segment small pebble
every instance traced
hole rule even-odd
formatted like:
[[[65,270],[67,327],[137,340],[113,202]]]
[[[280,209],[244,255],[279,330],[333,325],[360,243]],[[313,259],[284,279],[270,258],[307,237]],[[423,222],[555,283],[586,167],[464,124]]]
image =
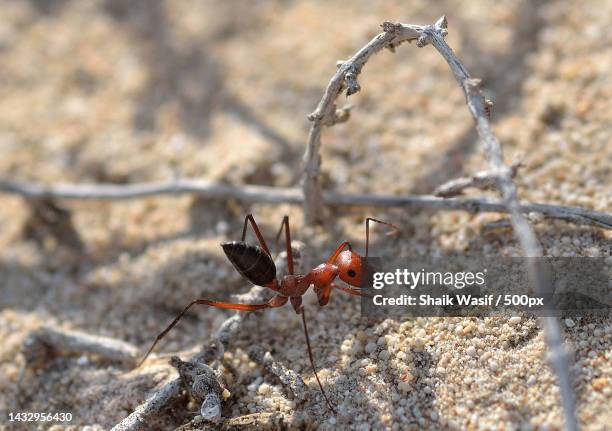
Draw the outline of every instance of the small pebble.
[[[473,346],[469,346],[466,351],[467,354],[472,357],[476,357],[477,356],[477,352],[475,347]]]
[[[377,346],[375,343],[371,342],[370,342],[366,345],[365,350],[365,352],[368,354],[372,353],[376,350]]]
[[[519,316],[514,316],[509,319],[508,323],[512,325],[515,325],[521,322],[521,317]]]
[[[426,342],[423,338],[419,337],[415,337],[417,338],[413,338],[411,341],[412,346],[417,349],[421,349],[425,346],[425,342]]]
[[[575,322],[571,319],[570,318],[566,318],[564,322],[566,326],[566,327],[571,328],[575,326]]]
[[[251,392],[253,392],[257,391],[259,386],[261,383],[263,379],[261,377],[257,377],[252,383],[247,386],[247,390]]]
[[[264,383],[260,385],[258,389],[258,393],[262,395],[266,395],[270,394],[272,390],[271,386],[265,383]]]
[[[462,329],[461,335],[465,335],[464,336],[468,335],[476,329],[476,326],[471,324]]]
[[[408,382],[400,381],[398,385],[398,389],[403,393],[405,393],[409,392],[410,388],[411,385]]]
[[[356,340],[351,347],[352,348],[348,351],[353,354],[357,354],[363,351],[363,345],[357,340]]]

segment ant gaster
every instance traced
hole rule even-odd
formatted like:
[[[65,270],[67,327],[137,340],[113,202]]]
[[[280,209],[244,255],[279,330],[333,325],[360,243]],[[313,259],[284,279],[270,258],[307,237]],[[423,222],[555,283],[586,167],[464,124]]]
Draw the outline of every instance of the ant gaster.
[[[345,293],[357,296],[363,295],[360,288],[363,268],[362,256],[355,252],[348,241],[342,242],[326,261],[303,275],[295,274],[288,215],[284,217],[276,238],[277,245],[284,228],[285,236],[288,273],[281,278],[276,277],[276,267],[269,249],[253,216],[249,214],[245,218],[241,241],[234,241],[221,244],[226,255],[237,271],[251,283],[269,288],[277,293],[268,302],[259,304],[248,304],[232,303],[202,299],[195,299],[182,310],[164,331],[159,334],[139,364],[142,364],[158,343],[178,322],[193,305],[201,304],[224,309],[232,309],[244,311],[254,311],[283,306],[289,301],[297,314],[301,315],[310,362],[320,389],[331,411],[335,412],[324,390],[317,373],[310,343],[302,297],[312,285],[317,296],[319,305],[324,306],[329,302],[332,290],[337,289]],[[369,239],[369,225],[370,221],[387,225],[398,231],[396,227],[389,223],[372,218],[366,218],[366,238],[365,257],[368,257]],[[247,227],[250,222],[260,246],[245,243]],[[345,287],[333,283],[337,277],[352,287]]]

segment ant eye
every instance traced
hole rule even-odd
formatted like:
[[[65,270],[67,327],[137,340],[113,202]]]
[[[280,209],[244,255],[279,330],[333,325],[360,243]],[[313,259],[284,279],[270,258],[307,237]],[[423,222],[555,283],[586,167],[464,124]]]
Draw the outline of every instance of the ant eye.
[[[356,276],[356,272],[354,270],[350,269],[350,271],[349,269],[347,273],[350,277],[354,277]]]

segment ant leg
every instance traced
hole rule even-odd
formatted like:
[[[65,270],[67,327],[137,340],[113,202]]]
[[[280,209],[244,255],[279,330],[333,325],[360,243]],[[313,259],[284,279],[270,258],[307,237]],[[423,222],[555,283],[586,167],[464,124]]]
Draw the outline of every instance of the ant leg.
[[[391,227],[397,232],[401,231],[396,226],[390,223],[386,222],[376,219],[368,217],[367,219],[366,217],[366,240],[365,253],[365,257],[368,257],[369,245],[369,222],[371,221],[386,225]]]
[[[275,249],[278,254],[280,236],[281,236],[284,226],[285,230],[285,236],[287,259],[287,266],[289,274],[294,275],[294,262],[292,249],[291,244],[291,237],[289,223],[289,216],[285,215],[282,222],[279,230],[275,240]]]
[[[325,399],[330,410],[335,414],[335,411],[325,392],[318,375],[315,364],[309,337],[305,314],[304,307],[302,303],[302,297],[291,297],[290,300],[293,307],[297,314],[301,314],[302,318],[304,331],[310,362],[316,379],[320,388],[322,394]]]
[[[200,304],[225,309],[231,309],[243,311],[254,311],[269,308],[275,308],[283,305],[287,302],[288,297],[276,295],[266,303],[258,304],[247,304],[231,303],[201,299],[194,300],[185,307],[175,318],[166,329],[165,329],[158,335],[149,349],[136,367],[137,368],[142,364],[153,350],[157,344],[180,320],[184,315],[193,305]]]
[[[302,298],[301,296],[299,297],[290,297],[290,302],[292,306],[296,312],[296,314],[301,314],[303,311],[304,307],[302,303]]]
[[[331,287],[342,291],[351,295],[357,296],[361,296],[372,297],[372,295],[371,294],[363,293],[361,288],[350,288],[342,286],[337,285],[333,283],[332,282]]]
[[[242,235],[241,241],[245,241],[248,222],[250,222],[256,236],[261,246],[268,255],[272,258],[270,251],[262,234],[252,214],[248,214],[245,218]]]
[[[348,248],[348,250],[352,250],[352,248],[351,244],[347,241],[346,241],[341,244],[338,247],[330,256],[326,262],[328,264],[333,264],[338,257],[340,253],[345,249],[343,248]]]
[[[368,293],[364,293],[361,288],[351,288],[339,285],[332,283],[327,286],[320,289],[316,287],[314,289],[317,295],[318,301],[320,306],[325,306],[329,302],[331,295],[332,289],[337,289],[348,294],[356,296],[361,296],[372,297],[374,296]]]
[[[321,306],[325,306],[329,302],[331,295],[332,288],[335,287],[333,284],[331,284],[321,288],[314,287],[315,292],[317,296],[319,305]]]
[[[302,319],[304,331],[310,362],[316,379],[320,388],[322,394],[325,399],[328,406],[332,413],[336,413],[330,401],[327,396],[319,378],[317,372],[312,351],[309,338],[308,331],[305,314],[303,307],[302,306],[301,311]],[[292,300],[293,303],[293,297]],[[301,303],[301,297],[300,300]]]

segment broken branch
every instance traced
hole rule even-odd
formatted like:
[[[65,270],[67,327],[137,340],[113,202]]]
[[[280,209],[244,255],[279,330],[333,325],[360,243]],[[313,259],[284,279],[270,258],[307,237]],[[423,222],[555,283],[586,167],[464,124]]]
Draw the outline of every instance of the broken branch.
[[[478,172],[470,177],[462,177],[451,180],[437,187],[434,191],[434,196],[443,197],[447,198],[459,195],[467,188],[489,189],[496,186],[500,176],[504,174],[494,170],[483,171]],[[516,162],[510,168],[511,170],[510,175],[512,179],[516,176],[518,169],[521,165],[521,162]]]
[[[272,357],[271,353],[258,346],[253,346],[249,351],[249,356],[252,360],[261,365],[269,372],[279,378],[282,384],[288,387],[295,397],[301,401],[305,400],[308,392],[308,388],[302,379],[297,373],[278,362]]]
[[[140,351],[134,346],[123,341],[107,337],[96,336],[78,331],[70,331],[48,327],[44,327],[29,333],[22,346],[22,352],[28,365],[35,367],[43,363],[51,354],[73,355],[93,354],[110,361],[119,361],[131,366],[135,365]]]
[[[177,356],[173,356],[170,362],[172,366],[176,368],[186,387],[189,393],[201,406],[200,412],[203,419],[209,422],[218,423],[221,418],[221,400],[223,388],[219,382],[215,373],[208,365],[194,361],[183,361]]]

